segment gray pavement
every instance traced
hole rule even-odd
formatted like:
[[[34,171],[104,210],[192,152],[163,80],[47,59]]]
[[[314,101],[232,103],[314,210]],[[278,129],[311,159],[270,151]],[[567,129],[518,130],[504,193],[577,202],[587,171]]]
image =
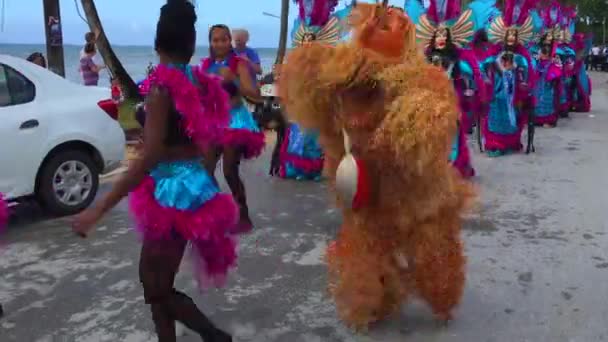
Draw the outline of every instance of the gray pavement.
[[[325,245],[335,234],[340,221],[338,212],[330,207],[324,184],[291,182],[266,177],[268,156],[243,166],[256,230],[242,239],[240,264],[226,289],[200,294],[196,292],[186,264],[178,282],[217,323],[233,333],[236,341],[276,342],[357,341],[454,341],[458,342],[501,341],[602,341],[608,338],[608,248],[608,179],[605,174],[608,164],[608,101],[605,87],[606,75],[595,74],[594,111],[590,114],[574,114],[555,129],[537,131],[537,154],[490,159],[477,153],[473,153],[481,201],[467,218],[463,233],[466,242],[468,259],[467,284],[463,301],[448,327],[438,325],[423,304],[416,302],[403,308],[402,314],[375,326],[366,334],[357,334],[344,327],[337,318],[331,299],[327,297],[325,273],[322,257]],[[4,237],[0,259],[0,302],[4,304],[6,316],[0,320],[0,342],[101,342],[112,341],[141,342],[154,340],[149,312],[144,304],[137,276],[139,244],[132,231],[125,203],[107,215],[91,239],[81,240],[70,234],[69,219],[27,220],[12,225]],[[187,332],[179,341],[198,341],[192,333]],[[18,216],[39,215],[27,209]]]

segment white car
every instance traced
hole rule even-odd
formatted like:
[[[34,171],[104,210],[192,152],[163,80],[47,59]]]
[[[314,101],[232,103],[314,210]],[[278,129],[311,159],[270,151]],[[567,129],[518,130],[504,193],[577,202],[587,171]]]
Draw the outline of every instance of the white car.
[[[87,207],[94,200],[99,184],[99,175],[118,167],[125,155],[125,135],[117,120],[118,108],[110,98],[110,89],[98,87],[86,87],[69,81],[45,69],[23,59],[0,54],[0,192],[12,203],[24,198],[34,197],[51,213],[57,215],[67,215],[76,213]]]

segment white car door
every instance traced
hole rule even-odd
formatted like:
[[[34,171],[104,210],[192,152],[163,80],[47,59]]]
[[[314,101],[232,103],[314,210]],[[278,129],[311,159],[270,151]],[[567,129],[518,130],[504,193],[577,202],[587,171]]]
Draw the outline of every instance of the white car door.
[[[40,121],[40,107],[36,100],[36,91],[41,91],[35,87],[33,82],[10,66],[0,63],[0,190],[8,199],[32,194],[34,190],[34,180],[32,176],[37,172],[41,158],[39,151],[43,148],[47,138]]]

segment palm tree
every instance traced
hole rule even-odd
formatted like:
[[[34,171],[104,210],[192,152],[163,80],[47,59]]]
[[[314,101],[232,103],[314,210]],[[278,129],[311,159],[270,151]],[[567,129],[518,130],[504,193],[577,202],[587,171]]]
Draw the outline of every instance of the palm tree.
[[[127,72],[114,52],[106,36],[97,12],[95,4],[93,0],[81,0],[83,8],[90,30],[96,34],[97,38],[96,44],[98,47],[101,55],[112,76],[117,78],[121,86],[125,99],[140,101],[142,97],[139,92],[138,88],[136,84]]]
[[[279,43],[276,60],[275,59],[275,64],[281,64],[283,61],[286,52],[286,48],[289,22],[288,23],[289,11],[289,4],[290,0],[282,0],[281,6],[280,29],[280,34]]]

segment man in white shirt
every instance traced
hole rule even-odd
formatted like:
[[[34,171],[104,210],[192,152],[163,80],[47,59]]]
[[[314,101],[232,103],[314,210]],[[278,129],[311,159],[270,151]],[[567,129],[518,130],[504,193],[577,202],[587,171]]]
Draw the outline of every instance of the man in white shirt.
[[[597,70],[598,67],[601,59],[600,52],[601,54],[601,50],[599,46],[594,45],[591,50],[591,70]]]

